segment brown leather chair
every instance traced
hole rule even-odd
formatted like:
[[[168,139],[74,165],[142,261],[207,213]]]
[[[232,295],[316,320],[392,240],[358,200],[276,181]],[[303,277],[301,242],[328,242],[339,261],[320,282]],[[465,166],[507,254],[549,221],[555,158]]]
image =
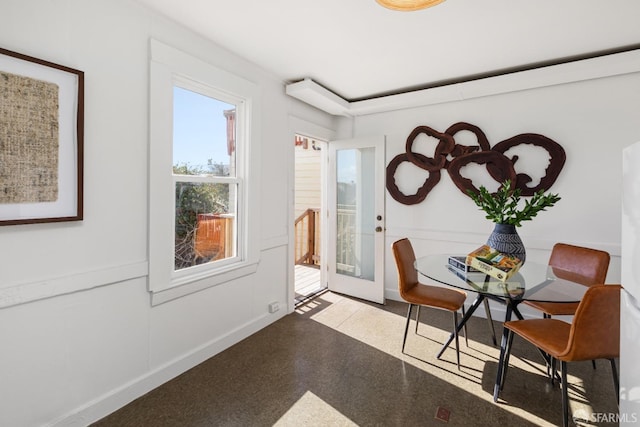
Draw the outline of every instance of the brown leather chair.
[[[568,280],[588,286],[605,283],[610,260],[610,255],[604,251],[561,243],[554,244],[554,246],[548,263],[552,268],[555,275],[560,278]],[[550,317],[554,315],[573,315],[578,307],[578,303],[559,303],[528,301],[524,301],[525,304],[534,308],[542,312],[544,317]]]
[[[550,356],[552,361],[552,375],[555,376],[555,361],[561,361],[561,371],[563,426],[568,426],[568,405],[567,362],[601,359],[608,359],[611,364],[616,395],[619,401],[619,380],[614,358],[619,357],[620,339],[620,285],[600,285],[591,286],[586,292],[576,311],[571,324],[555,319],[550,318],[521,320],[505,322],[503,326],[509,330],[504,365],[503,376],[501,380],[502,386],[505,378],[514,334],[519,335]]]
[[[402,353],[404,351],[412,310],[415,305],[418,309],[416,319],[416,333],[419,322],[419,306],[427,306],[447,310],[453,312],[453,329],[455,336],[456,355],[458,368],[460,368],[459,343],[457,331],[457,311],[461,309],[466,299],[466,293],[462,291],[419,283],[418,274],[414,266],[415,254],[412,245],[406,237],[393,243],[392,248],[398,272],[398,279],[400,295],[409,305],[402,346]]]

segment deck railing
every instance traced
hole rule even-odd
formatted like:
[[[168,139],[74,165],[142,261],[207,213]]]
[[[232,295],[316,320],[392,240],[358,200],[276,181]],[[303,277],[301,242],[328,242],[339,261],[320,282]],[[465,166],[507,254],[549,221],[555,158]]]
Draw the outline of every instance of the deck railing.
[[[319,208],[308,208],[295,221],[295,264],[319,266],[321,261],[320,226]],[[339,205],[337,211],[337,218],[336,259],[337,271],[348,274],[353,274],[356,269],[355,240],[356,211],[354,206],[348,205]]]
[[[336,250],[336,270],[341,273],[350,274],[354,274],[356,267],[355,244],[356,213],[355,206],[341,204],[337,206],[337,232],[336,241],[337,245]]]
[[[294,230],[295,228],[295,264],[311,265],[316,266],[320,265],[320,252],[321,248],[320,241],[320,220],[318,208],[309,208],[302,213],[295,221]]]

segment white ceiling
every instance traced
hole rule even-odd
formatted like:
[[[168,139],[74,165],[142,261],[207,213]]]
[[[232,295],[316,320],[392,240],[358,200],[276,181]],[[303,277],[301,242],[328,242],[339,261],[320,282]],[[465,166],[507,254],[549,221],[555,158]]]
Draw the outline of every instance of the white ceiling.
[[[348,101],[355,101],[393,93],[398,93],[469,78],[631,47],[640,48],[640,0],[448,0],[435,7],[415,12],[399,12],[386,9],[371,0],[137,0],[244,58],[273,73],[288,84],[308,77]]]

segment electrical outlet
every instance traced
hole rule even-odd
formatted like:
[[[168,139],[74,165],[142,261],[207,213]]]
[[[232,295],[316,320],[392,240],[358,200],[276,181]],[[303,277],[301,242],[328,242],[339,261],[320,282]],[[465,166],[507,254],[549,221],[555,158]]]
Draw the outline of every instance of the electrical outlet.
[[[270,313],[274,313],[278,311],[279,311],[280,307],[278,302],[273,302],[269,304],[269,311]]]

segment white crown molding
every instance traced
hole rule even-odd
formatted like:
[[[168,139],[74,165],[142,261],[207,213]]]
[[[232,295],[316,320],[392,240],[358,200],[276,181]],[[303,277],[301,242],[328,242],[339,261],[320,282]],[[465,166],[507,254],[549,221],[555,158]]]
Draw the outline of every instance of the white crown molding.
[[[298,99],[306,103],[330,114],[340,116],[350,116],[350,103],[312,80],[308,78],[298,82],[286,85],[286,94]]]
[[[640,49],[569,62],[473,80],[393,95],[359,101],[349,102],[308,78],[285,86],[287,94],[332,115],[352,117],[417,107],[464,100],[582,81],[633,73],[640,71]]]

